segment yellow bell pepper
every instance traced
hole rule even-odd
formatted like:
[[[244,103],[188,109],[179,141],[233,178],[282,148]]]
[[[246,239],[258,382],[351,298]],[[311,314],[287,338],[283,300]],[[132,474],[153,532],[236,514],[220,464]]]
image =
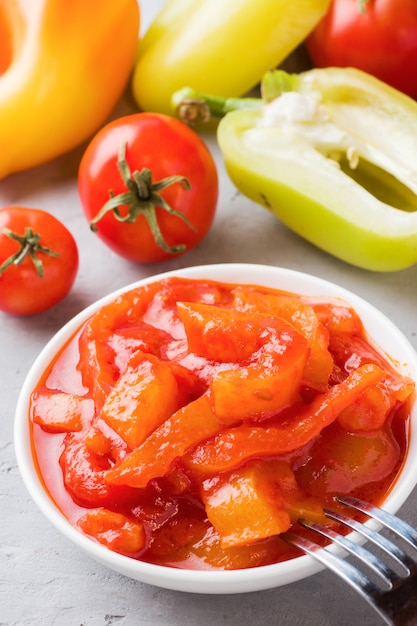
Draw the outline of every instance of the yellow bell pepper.
[[[24,2],[18,0],[8,0],[0,3],[0,146],[0,178],[43,163],[70,150],[85,140],[99,128],[111,112],[126,86],[134,63],[139,31],[139,8],[136,0],[32,0]]]
[[[132,81],[133,95],[140,109],[147,111],[154,111],[171,114],[170,98],[173,93],[185,85],[192,85],[195,89],[218,95],[242,95],[255,86],[266,71],[280,64],[305,38],[325,14],[330,0],[187,0],[168,0],[139,43],[137,59]]]

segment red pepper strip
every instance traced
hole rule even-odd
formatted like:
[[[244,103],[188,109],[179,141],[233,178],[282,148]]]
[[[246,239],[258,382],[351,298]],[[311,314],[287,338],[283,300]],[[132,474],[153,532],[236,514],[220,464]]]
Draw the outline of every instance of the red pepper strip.
[[[222,425],[214,415],[208,395],[204,394],[177,411],[158,428],[137,448],[132,452],[118,465],[106,473],[106,482],[113,485],[127,485],[137,488],[144,488],[150,480],[164,476],[169,470],[175,459],[184,455],[186,451],[215,434],[221,429]]]
[[[317,298],[305,296],[301,296],[302,301],[311,305],[320,322],[326,326],[330,333],[345,333],[348,335],[360,335],[363,331],[363,324],[357,312],[350,306],[342,300],[336,298],[332,301],[325,300],[321,301]]]
[[[87,321],[80,335],[79,342],[80,359],[77,367],[81,374],[83,383],[93,396],[98,410],[100,410],[109,392],[120,375],[120,371],[116,359],[116,353],[111,341],[118,329],[124,329],[133,325],[133,321],[140,320],[145,312],[157,289],[157,283],[129,291],[110,303],[103,306]]]
[[[91,420],[94,415],[94,403],[92,399],[82,397],[60,392],[56,392],[48,390],[43,390],[45,391],[33,393],[31,401],[31,417],[33,422],[41,426],[43,430],[53,433],[57,433],[81,431],[84,424]]]
[[[93,537],[102,544],[114,551],[125,554],[132,555],[139,552],[144,547],[146,538],[144,528],[142,523],[131,519],[123,514],[106,509],[100,508],[87,511],[78,521],[78,526],[87,534]]]
[[[59,461],[62,470],[64,485],[74,502],[80,506],[91,507],[97,507],[101,506],[110,507],[116,502],[123,504],[137,501],[137,491],[125,486],[116,486],[107,484],[105,478],[110,466],[110,458],[100,455],[93,452],[78,435],[69,432],[64,439],[62,452]]]
[[[336,419],[342,410],[357,400],[361,393],[384,378],[385,372],[374,364],[367,364],[354,371],[341,383],[333,386],[330,390],[317,396],[314,400],[302,409],[294,419],[284,423],[277,421],[276,425],[265,427],[246,424],[224,430],[209,441],[200,445],[182,459],[185,465],[195,473],[212,474],[233,469],[250,458],[282,455],[295,450],[307,444]]]
[[[220,371],[213,376],[209,385],[215,414],[224,424],[243,419],[263,419],[268,418],[293,402],[297,396],[308,353],[307,340],[286,320],[256,312],[244,312],[202,304],[178,303],[178,309],[185,328],[189,350],[210,360],[230,363],[228,369]]]
[[[274,336],[278,337],[287,331],[295,335],[295,330],[293,326],[284,320],[278,319],[272,315],[266,315],[262,312],[244,312],[200,303],[178,302],[178,311],[186,333],[189,351],[214,362],[231,363],[247,363],[256,352],[264,347]]]
[[[80,337],[80,361],[78,367],[81,373],[83,383],[93,396],[97,412],[101,409],[109,392],[113,386],[119,375],[119,371],[114,361],[114,351],[107,342],[98,340],[94,338],[89,339],[90,329],[87,323],[85,330]]]
[[[348,336],[343,333],[331,333],[330,348],[335,362],[339,367],[348,372],[352,366],[352,362],[355,367],[361,366],[366,363],[375,363],[385,370],[386,374],[384,381],[384,388],[389,393],[392,405],[397,401],[402,402],[406,401],[413,393],[415,389],[415,382],[410,378],[401,374],[385,356],[373,345],[372,339],[366,336]]]
[[[333,368],[333,359],[328,349],[329,337],[329,331],[319,320],[313,308],[310,304],[301,301],[299,297],[282,294],[278,295],[261,293],[248,286],[239,286],[233,290],[234,297],[233,306],[236,310],[248,312],[255,311],[264,313],[284,319],[291,323],[307,340],[308,346],[310,351],[305,365],[303,376],[303,384],[319,391],[325,391],[328,387],[329,378]]]
[[[260,353],[254,365],[233,369],[221,371],[214,375],[210,383],[210,389],[214,412],[219,420],[224,424],[240,420],[263,420],[271,417],[292,404],[297,398],[308,352],[305,339],[294,331],[291,336],[287,331],[283,337],[273,339]]]

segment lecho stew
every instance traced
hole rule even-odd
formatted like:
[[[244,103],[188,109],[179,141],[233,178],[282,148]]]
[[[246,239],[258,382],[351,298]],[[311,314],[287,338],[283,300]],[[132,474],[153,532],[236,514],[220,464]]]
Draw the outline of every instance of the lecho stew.
[[[334,506],[334,493],[351,493],[380,504],[394,484],[407,452],[408,421],[415,383],[401,374],[369,337],[357,313],[345,301],[294,294],[264,287],[175,278],[164,279],[126,292],[91,316],[46,370],[31,398],[32,436],[39,472],[52,499],[76,528],[110,549],[139,560],[175,567],[200,569],[253,567],[292,558],[297,553],[279,537],[303,516],[329,523],[323,516],[323,506]]]

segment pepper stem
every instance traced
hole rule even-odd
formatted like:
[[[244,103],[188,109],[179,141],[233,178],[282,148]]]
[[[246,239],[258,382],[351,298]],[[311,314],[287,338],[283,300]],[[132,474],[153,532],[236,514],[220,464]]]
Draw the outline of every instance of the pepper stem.
[[[262,103],[261,99],[248,97],[242,98],[229,97],[227,98],[201,93],[189,87],[185,87],[173,94],[171,101],[173,107],[181,121],[191,126],[202,123],[206,123],[213,118],[220,118],[232,111],[250,108],[259,108]]]
[[[23,237],[18,235],[7,228],[3,229],[2,233],[20,244],[19,250],[5,260],[0,267],[0,277],[6,269],[12,265],[20,265],[26,257],[30,257],[36,270],[37,274],[40,278],[43,278],[43,266],[42,262],[38,257],[39,252],[46,254],[50,256],[58,257],[59,253],[53,251],[39,243],[41,236],[39,233],[34,233],[30,227],[26,227]]]
[[[178,183],[184,188],[188,190],[191,186],[187,178],[180,175],[171,176],[154,183],[152,179],[152,172],[144,167],[140,172],[136,170],[132,173],[125,156],[126,148],[126,141],[120,147],[118,158],[118,168],[122,179],[127,188],[125,192],[115,195],[112,191],[108,192],[110,197],[90,223],[90,228],[95,233],[98,229],[97,223],[110,211],[118,222],[134,223],[139,215],[144,216],[152,233],[156,244],[166,252],[173,254],[183,252],[187,247],[183,244],[168,246],[161,232],[156,214],[156,207],[160,207],[167,212],[183,220],[189,227],[195,231],[195,227],[185,214],[172,208],[162,197],[159,192],[170,185]],[[121,206],[127,207],[127,211],[122,214],[119,210]]]

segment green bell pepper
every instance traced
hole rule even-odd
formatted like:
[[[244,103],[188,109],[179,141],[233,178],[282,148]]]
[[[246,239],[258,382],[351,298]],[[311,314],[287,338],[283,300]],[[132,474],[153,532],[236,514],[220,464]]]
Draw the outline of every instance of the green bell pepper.
[[[223,117],[218,125],[217,138],[230,179],[243,194],[271,211],[288,227],[318,247],[347,262],[365,269],[384,272],[404,269],[417,262],[417,102],[364,72],[348,68],[326,68],[307,71],[297,75],[290,75],[280,70],[268,73],[262,83],[262,99],[234,100],[200,98],[206,108]],[[177,92],[173,101],[183,100],[184,93]]]

